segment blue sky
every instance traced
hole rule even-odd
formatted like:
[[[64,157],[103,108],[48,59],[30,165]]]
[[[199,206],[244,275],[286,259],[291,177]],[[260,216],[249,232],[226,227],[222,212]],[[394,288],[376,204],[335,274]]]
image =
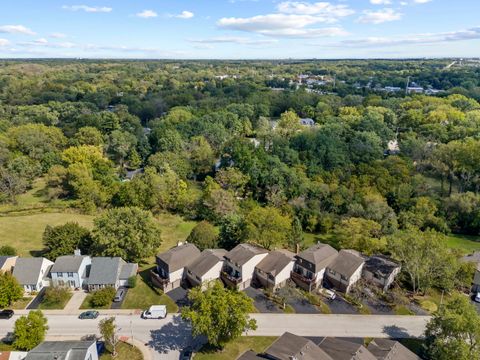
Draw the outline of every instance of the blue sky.
[[[480,0],[352,0],[312,1],[252,0],[3,0],[0,6],[0,57],[78,57],[101,58],[212,58],[236,59],[243,58],[329,58],[476,57],[480,56]]]

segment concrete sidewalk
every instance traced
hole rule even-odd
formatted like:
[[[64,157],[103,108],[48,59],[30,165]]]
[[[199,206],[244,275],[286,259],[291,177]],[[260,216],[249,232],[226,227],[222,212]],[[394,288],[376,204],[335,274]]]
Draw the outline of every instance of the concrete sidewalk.
[[[68,312],[76,310],[78,310],[87,296],[88,295],[85,291],[81,290],[77,291],[73,291],[72,297],[66,305],[63,311]]]

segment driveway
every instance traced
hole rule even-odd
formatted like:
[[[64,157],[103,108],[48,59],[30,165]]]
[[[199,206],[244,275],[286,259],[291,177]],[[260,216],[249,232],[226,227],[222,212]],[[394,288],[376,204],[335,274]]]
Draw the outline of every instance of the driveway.
[[[37,309],[42,301],[46,290],[45,286],[36,296],[28,305],[26,308],[26,309],[31,310]]]
[[[278,290],[278,295],[284,298],[286,303],[294,309],[296,313],[301,314],[318,314],[321,312],[317,308],[306,299],[298,289],[292,286],[288,285]]]
[[[335,314],[358,314],[358,312],[357,308],[349,303],[344,299],[340,296],[337,295],[334,300],[325,301],[325,302],[329,307],[332,313]]]
[[[189,305],[189,301],[187,296],[188,294],[188,290],[183,288],[184,287],[179,287],[166,293],[179,307],[187,306]]]
[[[112,301],[111,307],[109,308],[114,309],[121,309],[123,303],[127,295],[128,290],[129,289],[125,287],[121,288],[125,290],[125,292],[123,298],[118,302]]]
[[[68,303],[66,305],[64,309],[64,310],[68,312],[69,311],[78,310],[87,296],[88,295],[86,291],[80,290],[76,290],[78,291],[73,291],[72,296]]]
[[[243,291],[248,296],[253,299],[254,305],[258,312],[263,313],[282,313],[283,311],[278,307],[276,303],[267,298],[261,289],[257,289],[252,287],[249,287]]]

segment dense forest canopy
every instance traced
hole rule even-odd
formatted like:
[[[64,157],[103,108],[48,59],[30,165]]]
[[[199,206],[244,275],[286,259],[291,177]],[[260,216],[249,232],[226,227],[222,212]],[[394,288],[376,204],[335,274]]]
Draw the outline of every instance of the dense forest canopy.
[[[111,208],[136,207],[153,213],[170,212],[216,225],[212,229],[203,222],[196,237],[229,249],[241,241],[250,241],[271,249],[282,246],[294,248],[303,241],[302,231],[320,234],[335,234],[340,247],[353,248],[368,254],[383,252],[402,259],[402,246],[415,241],[429,248],[442,233],[480,235],[480,68],[463,66],[446,68],[451,60],[239,61],[105,61],[41,60],[0,62],[0,201],[13,203],[39,177],[46,179],[49,199],[69,199],[72,206],[88,214]],[[458,267],[445,262],[446,249],[440,245],[433,260],[445,265],[420,286],[454,287]],[[434,96],[410,93],[407,88],[410,82],[419,87],[441,90]],[[396,92],[378,91],[388,86],[402,88]],[[315,125],[302,123],[301,118],[313,119]],[[312,87],[300,79],[315,79]]]

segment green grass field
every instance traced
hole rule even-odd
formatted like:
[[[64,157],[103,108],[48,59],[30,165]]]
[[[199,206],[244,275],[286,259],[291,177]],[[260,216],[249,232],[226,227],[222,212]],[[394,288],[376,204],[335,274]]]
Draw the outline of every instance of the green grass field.
[[[113,359],[120,360],[144,360],[143,356],[141,352],[138,348],[132,346],[126,343],[120,342],[117,346],[117,354],[114,358],[110,353],[106,352],[100,356],[100,360],[109,360]]]
[[[195,356],[195,360],[228,360],[235,359],[243,353],[248,350],[252,350],[258,353],[262,353],[265,349],[271,345],[276,338],[277,337],[264,337],[260,336],[256,337],[243,336],[231,342],[222,350],[213,352],[206,348],[201,350]]]
[[[466,235],[452,234],[447,237],[447,244],[450,248],[454,248],[462,250],[465,254],[475,251],[480,251],[480,236],[472,236]]]

